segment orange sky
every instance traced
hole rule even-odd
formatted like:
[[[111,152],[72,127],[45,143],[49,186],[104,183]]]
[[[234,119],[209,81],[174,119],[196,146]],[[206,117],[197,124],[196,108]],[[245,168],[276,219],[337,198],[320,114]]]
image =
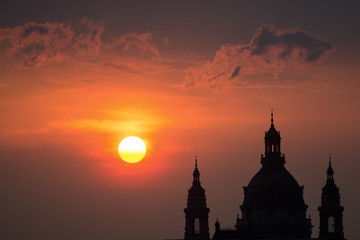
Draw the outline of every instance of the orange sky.
[[[359,181],[358,153],[360,133],[360,101],[358,33],[354,33],[355,6],[346,6],[349,12],[343,12],[331,4],[323,9],[308,2],[296,13],[291,5],[284,6],[284,12],[272,5],[274,11],[280,11],[279,15],[264,14],[266,9],[252,4],[227,5],[212,4],[201,10],[202,16],[212,23],[215,11],[225,18],[211,26],[197,18],[196,11],[202,7],[195,4],[187,17],[168,4],[149,6],[149,15],[144,15],[146,7],[137,10],[132,4],[114,5],[113,10],[93,1],[79,16],[73,8],[67,16],[63,10],[44,4],[45,13],[36,16],[8,4],[2,8],[18,10],[20,18],[16,19],[8,14],[2,16],[0,28],[0,163],[0,185],[5,197],[1,208],[0,229],[8,239],[65,239],[105,239],[141,239],[150,235],[155,239],[182,237],[184,224],[183,211],[194,165],[194,155],[198,156],[202,183],[206,190],[210,213],[209,224],[211,228],[218,217],[224,226],[233,225],[243,198],[242,186],[246,186],[260,166],[260,154],[264,151],[263,135],[270,125],[270,109],[274,109],[276,128],[281,131],[283,151],[286,157],[286,166],[300,184],[305,186],[304,197],[313,220],[313,237],[318,235],[318,208],[327,165],[328,154],[332,152],[336,182],[339,187],[345,209],[344,217],[345,237],[355,240],[358,234],[355,224],[356,215],[360,213],[357,203],[360,199],[352,184]],[[125,136],[140,136],[146,143],[148,152],[144,160],[137,164],[129,164],[120,160],[117,151],[118,144]],[[242,6],[244,12],[264,12],[260,19],[237,13],[238,29],[228,29],[236,21],[227,16],[233,8]],[[312,6],[320,14],[307,19],[300,15]],[[339,20],[331,18],[332,10],[349,18]],[[319,23],[323,18],[328,20],[333,30]],[[133,15],[117,14],[116,9]]]

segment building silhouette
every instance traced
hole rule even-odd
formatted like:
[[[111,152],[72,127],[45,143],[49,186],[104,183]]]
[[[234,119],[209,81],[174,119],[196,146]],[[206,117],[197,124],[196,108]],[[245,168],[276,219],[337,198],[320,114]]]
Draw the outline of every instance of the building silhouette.
[[[217,220],[215,224],[215,232],[212,239],[216,240],[235,239],[242,239],[246,240],[259,239],[294,239],[311,240],[312,226],[310,216],[309,218],[306,213],[308,207],[305,203],[303,197],[303,187],[299,185],[293,176],[289,173],[285,167],[285,156],[281,152],[281,140],[280,133],[275,128],[274,124],[273,113],[271,113],[271,123],[270,128],[265,134],[265,153],[261,155],[261,168],[255,175],[244,189],[244,199],[240,208],[242,217],[237,216],[233,229],[221,229],[220,222]],[[344,209],[340,204],[340,198],[339,189],[335,184],[333,176],[334,172],[331,165],[331,158],[330,156],[326,184],[322,189],[321,206],[318,208],[320,216],[320,224],[319,239],[329,239],[344,240],[344,236],[342,218],[342,214]],[[199,177],[200,173],[197,166],[197,159],[195,159],[195,169],[193,173],[193,183],[188,193],[187,206],[184,210],[185,214],[185,240],[206,240],[210,239],[208,223],[208,215],[210,211],[206,204],[205,190],[201,186]]]
[[[327,176],[326,185],[323,187],[322,192],[321,201],[321,205],[318,209],[320,214],[320,226],[319,239],[344,239],[343,224],[342,217],[342,213],[344,209],[340,204],[340,197],[339,188],[335,185],[334,176],[334,172],[331,165],[331,155],[329,158],[329,166],[327,172]]]
[[[190,240],[205,240],[209,239],[208,215],[210,211],[206,204],[205,190],[202,187],[200,181],[200,173],[197,167],[197,159],[195,159],[195,168],[193,174],[193,182],[191,187],[188,191],[187,207],[184,209],[186,222],[185,225],[185,239]]]

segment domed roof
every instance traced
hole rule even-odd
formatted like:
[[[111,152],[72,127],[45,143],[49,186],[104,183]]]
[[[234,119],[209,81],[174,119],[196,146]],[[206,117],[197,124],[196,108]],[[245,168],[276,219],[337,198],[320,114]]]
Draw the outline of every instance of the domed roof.
[[[291,208],[300,206],[304,206],[303,193],[303,187],[299,186],[299,185],[293,176],[287,171],[285,167],[281,166],[273,168],[262,167],[259,171],[251,180],[248,186],[244,188],[245,190],[245,196],[243,204],[243,207],[249,207],[253,206],[264,207],[268,206],[275,207],[282,207],[286,208],[291,207]]]

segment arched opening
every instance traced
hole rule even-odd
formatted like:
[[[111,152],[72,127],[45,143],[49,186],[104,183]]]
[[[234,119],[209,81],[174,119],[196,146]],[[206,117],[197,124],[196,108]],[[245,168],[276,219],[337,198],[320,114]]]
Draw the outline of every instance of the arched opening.
[[[335,225],[334,216],[333,218],[332,216],[328,218],[328,232],[331,233],[335,232]]]
[[[195,234],[199,234],[200,232],[200,223],[199,218],[196,218],[194,221],[194,232]]]

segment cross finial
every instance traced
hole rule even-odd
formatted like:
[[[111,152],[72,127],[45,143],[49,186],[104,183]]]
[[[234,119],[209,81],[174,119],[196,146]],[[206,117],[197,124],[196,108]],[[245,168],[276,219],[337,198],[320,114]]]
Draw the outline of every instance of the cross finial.
[[[197,155],[195,155],[195,166],[197,169]]]
[[[331,166],[331,153],[329,153],[329,166]]]
[[[273,109],[271,109],[271,126],[273,127],[274,126],[273,121],[274,123],[273,116]]]

